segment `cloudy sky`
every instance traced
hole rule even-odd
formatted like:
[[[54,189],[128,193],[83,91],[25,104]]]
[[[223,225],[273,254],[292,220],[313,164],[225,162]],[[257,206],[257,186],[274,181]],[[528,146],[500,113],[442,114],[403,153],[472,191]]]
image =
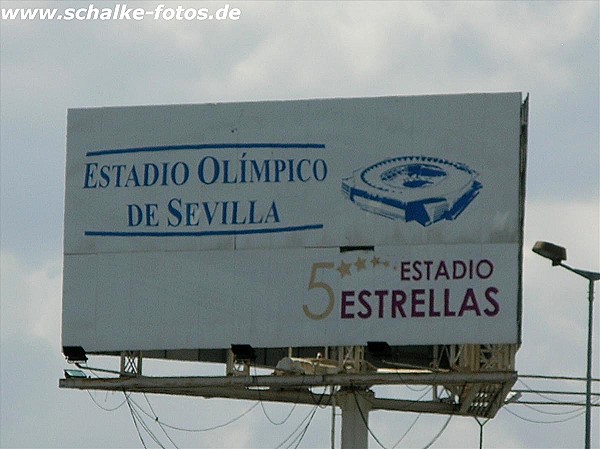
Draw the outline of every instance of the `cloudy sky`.
[[[566,247],[571,265],[600,271],[599,38],[599,2],[263,2],[229,2],[242,13],[236,21],[80,21],[2,20],[0,28],[1,146],[1,447],[142,447],[122,394],[94,394],[92,399],[86,392],[57,389],[65,365],[60,349],[61,288],[66,109],[86,107],[401,95],[519,91],[531,94],[525,230],[523,344],[516,359],[519,373],[576,376],[585,376],[587,283],[530,252],[535,240],[548,240]],[[584,423],[583,408],[510,405],[485,426],[485,447],[536,448],[582,447]],[[312,412],[312,407],[262,404],[231,424],[217,430],[191,433],[165,429],[177,447],[278,447]],[[219,426],[253,407],[253,402],[152,397],[148,398],[161,420],[174,426],[197,429]],[[370,416],[372,431],[386,447],[392,447],[417,418],[413,413],[372,412]],[[454,418],[433,447],[477,447],[480,428],[473,418]],[[421,416],[398,447],[425,447],[444,425],[445,417]],[[299,447],[329,447],[331,411],[318,409]],[[86,8],[90,2],[1,2],[2,7]],[[536,389],[584,389],[583,383],[524,381]],[[226,2],[165,2],[170,6],[221,8]],[[599,354],[600,305],[596,301],[595,354]],[[174,447],[161,428],[152,427],[163,446]],[[128,2],[128,6],[154,9],[160,2]],[[149,362],[145,368],[159,373],[169,368]],[[136,403],[150,411],[144,396],[132,396]],[[206,366],[199,372],[216,374],[222,367]],[[600,438],[597,422],[592,437],[597,448]],[[195,367],[177,365],[180,372],[191,372]],[[97,2],[96,6],[113,7],[117,2]],[[600,376],[597,356],[593,376]],[[144,434],[148,447],[158,446]]]

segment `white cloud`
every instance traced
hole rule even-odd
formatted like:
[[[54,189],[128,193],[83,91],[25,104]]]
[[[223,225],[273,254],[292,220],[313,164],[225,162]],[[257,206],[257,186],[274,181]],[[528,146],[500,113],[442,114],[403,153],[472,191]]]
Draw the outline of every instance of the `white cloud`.
[[[1,331],[2,339],[22,335],[43,339],[54,347],[58,348],[60,340],[61,297],[62,287],[62,263],[60,259],[46,262],[43,266],[35,268],[27,266],[14,255],[3,251],[0,255],[1,282]]]
[[[2,211],[1,298],[2,447],[131,447],[140,445],[126,407],[109,414],[98,409],[83,391],[58,391],[56,381],[64,364],[60,352],[61,236],[65,114],[67,107],[247,100],[512,90],[532,92],[528,190],[536,193],[527,204],[524,256],[523,343],[516,362],[520,373],[584,375],[587,284],[529,251],[536,240],[547,240],[565,246],[572,266],[600,270],[598,183],[598,2],[239,2],[242,18],[236,22],[203,24],[160,21],[95,23],[3,22],[1,28]],[[298,407],[287,424],[274,428],[258,410],[218,432],[191,434],[169,432],[182,447],[273,447],[280,443],[309,411],[309,407]],[[485,428],[485,447],[578,447],[582,441],[583,418],[560,425],[533,425],[502,411]],[[195,427],[214,425],[246,410],[250,403],[244,402],[151,396],[152,403],[167,422]],[[467,418],[455,418],[434,447],[476,446],[479,426]],[[414,414],[372,413],[372,427],[385,443],[394,442],[414,418]],[[329,446],[329,410],[319,410],[302,446]],[[414,447],[422,447],[442,425],[444,417],[425,417],[405,441]],[[548,416],[515,405],[510,409],[533,419],[548,420]],[[120,394],[101,394],[96,397],[105,406],[119,405]],[[268,410],[281,420],[291,406],[268,404]],[[2,2],[2,7],[38,6],[42,3]],[[179,364],[180,373],[198,372],[196,364]],[[149,372],[162,372],[168,368],[148,361]],[[595,300],[595,326],[598,330],[600,304]],[[97,363],[116,366],[117,360],[100,358]],[[201,367],[202,371],[217,374],[222,367]],[[44,6],[64,7],[64,2],[45,2]],[[560,386],[582,389],[581,382]],[[599,441],[596,423],[592,441]],[[86,7],[89,2],[68,2]],[[599,373],[598,357],[593,372]]]

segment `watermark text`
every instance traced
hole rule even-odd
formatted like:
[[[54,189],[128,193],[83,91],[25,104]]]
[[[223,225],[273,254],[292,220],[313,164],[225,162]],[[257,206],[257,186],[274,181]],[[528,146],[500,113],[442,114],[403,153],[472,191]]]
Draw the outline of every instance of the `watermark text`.
[[[154,9],[150,9],[129,7],[126,3],[121,3],[108,7],[99,7],[92,4],[78,8],[70,7],[62,9],[58,8],[1,8],[1,20],[44,20],[83,21],[141,21],[146,19],[150,20],[201,21],[214,20],[218,21],[239,20],[241,16],[241,10],[226,4],[218,8],[186,8],[180,5],[176,7],[159,3]]]

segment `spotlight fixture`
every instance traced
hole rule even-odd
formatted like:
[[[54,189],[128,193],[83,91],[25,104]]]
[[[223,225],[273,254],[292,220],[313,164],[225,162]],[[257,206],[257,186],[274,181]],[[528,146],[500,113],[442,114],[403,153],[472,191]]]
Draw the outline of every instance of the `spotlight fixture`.
[[[87,362],[88,358],[87,358],[85,350],[80,346],[63,346],[63,353],[66,358],[68,363],[76,363]]]
[[[256,359],[256,353],[254,349],[251,345],[245,344],[231,344],[231,350],[235,356],[236,360],[247,361],[252,361]]]

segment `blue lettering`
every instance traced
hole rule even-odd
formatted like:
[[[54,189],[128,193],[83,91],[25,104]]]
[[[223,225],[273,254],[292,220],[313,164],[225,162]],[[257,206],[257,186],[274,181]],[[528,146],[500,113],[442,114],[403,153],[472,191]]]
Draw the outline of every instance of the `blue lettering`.
[[[218,161],[214,157],[208,156],[202,159],[199,163],[198,168],[198,177],[200,181],[204,184],[208,184],[209,185],[214,183],[218,179],[220,170]],[[207,160],[212,161],[212,177],[209,181],[206,176],[205,164]]]
[[[128,207],[128,226],[137,226],[142,223],[143,217],[143,213],[142,208],[135,204],[129,204]]]
[[[158,226],[159,224],[158,220],[155,215],[158,208],[158,204],[146,204],[146,225],[149,226]]]
[[[169,201],[168,206],[168,210],[171,215],[177,221],[171,221],[171,217],[169,217],[168,222],[168,227],[178,227],[181,222],[183,217],[179,209],[181,208],[181,199],[174,198]]]
[[[147,187],[152,186],[156,183],[159,178],[159,169],[157,165],[149,163],[144,164],[144,168],[143,185]],[[150,177],[152,172],[152,178]]]
[[[276,223],[280,223],[279,215],[275,202],[272,202],[271,206],[265,218],[265,223],[268,223],[272,218],[272,222]]]
[[[223,183],[226,184],[230,184],[237,183],[237,174],[233,180],[229,180],[229,162],[230,161],[226,160],[224,161],[223,162]]]
[[[140,186],[136,168],[134,167],[136,166],[132,166],[129,175],[125,184],[125,187],[130,187],[130,182],[132,182],[134,187],[138,187]]]
[[[100,177],[103,179],[98,184],[99,187],[104,188],[108,187],[110,183],[110,176],[109,172],[111,168],[111,167],[106,165],[101,167],[100,172]]]
[[[189,169],[187,165],[183,162],[178,162],[173,165],[171,172],[171,179],[174,184],[178,186],[185,184],[187,182],[189,175]],[[182,178],[178,180],[177,177],[177,171],[178,167],[182,167],[183,171],[181,172],[182,176]]]
[[[189,226],[198,226],[199,224],[199,219],[197,219],[195,214],[199,207],[199,203],[186,203],[186,225]],[[193,220],[196,218],[196,219],[195,223]]]
[[[310,160],[306,159],[301,159],[298,164],[297,167],[297,175],[298,179],[302,182],[306,182],[310,180],[310,175],[309,177],[305,177],[303,173],[303,164],[310,164]]]
[[[83,188],[95,188],[97,185],[97,183],[90,184],[91,180],[92,180],[94,171],[93,168],[97,168],[98,164],[96,163],[87,163],[86,166],[84,181],[84,185]]]
[[[327,176],[328,172],[328,168],[326,162],[322,159],[317,159],[313,164],[313,175],[315,180],[319,181],[323,181]],[[321,169],[319,171],[319,167],[320,165]]]
[[[275,172],[275,177],[274,182],[280,182],[280,174],[285,170],[286,164],[284,160],[279,159],[275,159],[274,161],[275,167],[274,166]]]
[[[126,169],[126,165],[115,165],[111,167],[114,168],[116,168],[117,172],[117,176],[115,186],[117,187],[121,187],[121,177],[122,171],[125,167]]]

